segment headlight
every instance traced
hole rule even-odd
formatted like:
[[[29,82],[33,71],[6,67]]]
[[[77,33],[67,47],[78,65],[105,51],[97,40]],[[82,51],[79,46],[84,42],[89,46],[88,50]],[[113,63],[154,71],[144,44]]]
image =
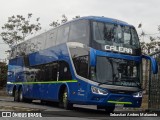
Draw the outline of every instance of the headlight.
[[[143,95],[142,91],[139,92],[135,93],[134,92],[133,97],[142,97]]]
[[[108,92],[99,88],[92,86],[91,85],[91,89],[92,93],[96,94],[107,95],[108,93]]]

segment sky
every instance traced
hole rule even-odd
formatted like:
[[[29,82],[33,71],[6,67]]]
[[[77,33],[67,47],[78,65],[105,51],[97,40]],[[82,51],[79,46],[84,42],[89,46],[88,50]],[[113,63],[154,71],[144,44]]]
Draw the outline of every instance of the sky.
[[[158,30],[158,25],[160,25],[160,0],[0,0],[0,32],[2,32],[1,26],[3,26],[7,21],[8,17],[12,16],[13,15],[20,15],[27,16],[28,13],[33,13],[33,20],[40,16],[40,21],[42,28],[41,33],[52,28],[48,25],[52,22],[61,18],[62,14],[65,14],[68,18],[70,20],[74,17],[78,15],[82,17],[83,16],[101,16],[113,18],[121,20],[126,22],[135,26],[139,34],[144,29],[145,33],[150,34],[158,33],[157,28]],[[6,57],[5,51],[9,49],[7,44],[1,44],[3,42],[1,38],[0,39],[0,59],[5,59]],[[142,23],[142,29],[137,28],[139,23]]]

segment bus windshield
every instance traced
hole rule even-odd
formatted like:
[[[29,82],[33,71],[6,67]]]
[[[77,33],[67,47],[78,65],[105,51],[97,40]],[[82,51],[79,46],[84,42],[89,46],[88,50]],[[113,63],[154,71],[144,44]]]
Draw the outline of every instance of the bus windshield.
[[[108,44],[110,45],[115,43],[125,47],[139,48],[140,47],[139,42],[138,36],[134,27],[130,26],[119,25],[115,24],[99,22],[93,22],[93,37],[94,41],[95,41],[100,44]]]
[[[140,81],[139,77],[140,71],[139,63],[134,61],[119,59],[104,57],[97,56],[97,62],[95,70],[95,74],[94,78],[90,78],[93,80],[97,82],[99,82],[99,84],[103,84],[114,85],[122,86],[135,87],[139,87],[140,85]]]

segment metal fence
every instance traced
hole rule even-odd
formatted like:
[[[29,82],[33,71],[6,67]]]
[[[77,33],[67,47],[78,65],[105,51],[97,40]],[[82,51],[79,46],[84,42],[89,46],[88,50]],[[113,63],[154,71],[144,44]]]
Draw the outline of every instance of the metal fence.
[[[149,88],[149,96],[148,100],[149,98],[148,103],[149,101],[148,105],[148,109],[151,110],[160,111],[160,51],[158,52],[157,52],[151,55],[153,57],[157,60],[158,64],[158,74],[152,74],[151,69],[151,65],[150,67],[149,82],[149,86],[148,84]]]

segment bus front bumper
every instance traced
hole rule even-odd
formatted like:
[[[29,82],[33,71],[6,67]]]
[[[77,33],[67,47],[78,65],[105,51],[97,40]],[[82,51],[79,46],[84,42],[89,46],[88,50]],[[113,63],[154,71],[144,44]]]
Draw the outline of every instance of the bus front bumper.
[[[139,107],[141,106],[142,98],[143,97],[133,97],[132,95],[120,94],[113,94],[111,93],[107,95],[93,95],[95,94],[90,95],[90,96],[87,101],[87,104],[89,104],[103,106],[111,106],[120,105],[120,104],[124,106],[125,107]]]

